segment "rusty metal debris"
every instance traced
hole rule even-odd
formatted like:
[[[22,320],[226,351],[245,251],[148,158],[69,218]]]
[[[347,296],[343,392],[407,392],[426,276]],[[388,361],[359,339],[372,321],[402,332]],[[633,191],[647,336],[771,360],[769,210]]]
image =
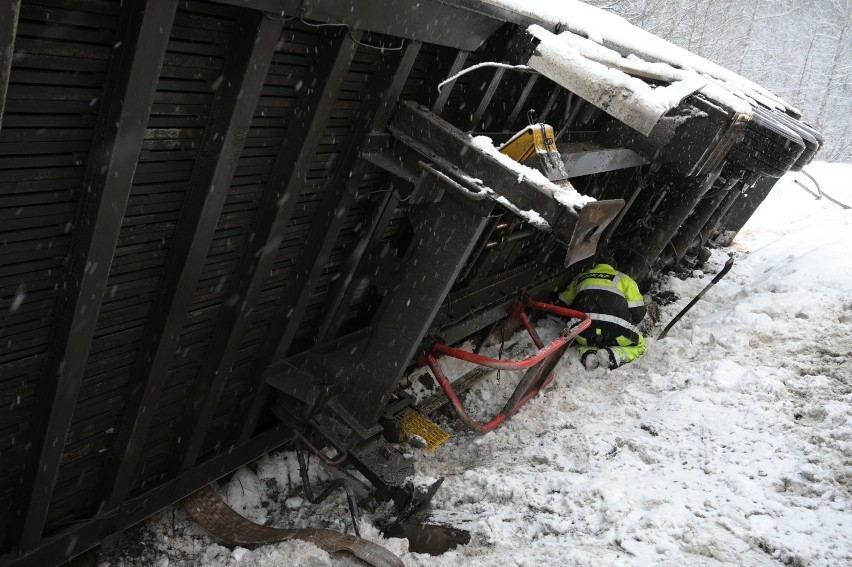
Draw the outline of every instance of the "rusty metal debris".
[[[309,542],[330,553],[352,555],[375,567],[405,567],[399,557],[379,545],[358,537],[326,529],[310,528],[295,528],[285,529],[260,525],[242,516],[223,501],[212,485],[208,485],[183,499],[182,504],[189,514],[206,530],[217,537],[233,544],[246,545],[268,544],[291,540],[300,540]]]

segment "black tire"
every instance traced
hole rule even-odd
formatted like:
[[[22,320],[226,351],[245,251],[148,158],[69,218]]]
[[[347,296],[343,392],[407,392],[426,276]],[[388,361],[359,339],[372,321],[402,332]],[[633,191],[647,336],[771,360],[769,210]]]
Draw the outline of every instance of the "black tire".
[[[776,110],[771,114],[776,119],[799,134],[805,144],[805,149],[791,168],[792,171],[798,171],[811,162],[821,148],[824,140],[822,136],[812,128],[798,120],[782,112]]]
[[[739,164],[749,171],[772,177],[780,177],[794,165],[805,149],[805,144],[801,136],[778,120],[767,111],[756,106],[753,111],[752,120],[745,126],[741,139],[734,145],[728,157],[735,163]]]

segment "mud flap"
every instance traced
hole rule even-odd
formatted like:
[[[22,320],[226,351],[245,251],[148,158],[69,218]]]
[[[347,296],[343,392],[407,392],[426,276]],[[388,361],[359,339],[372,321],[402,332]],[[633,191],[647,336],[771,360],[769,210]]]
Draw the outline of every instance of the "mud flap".
[[[594,255],[597,249],[599,239],[609,225],[615,218],[624,205],[624,200],[607,200],[587,203],[579,212],[579,217],[575,225],[570,242],[562,243],[567,249],[565,261],[565,267],[576,262]]]

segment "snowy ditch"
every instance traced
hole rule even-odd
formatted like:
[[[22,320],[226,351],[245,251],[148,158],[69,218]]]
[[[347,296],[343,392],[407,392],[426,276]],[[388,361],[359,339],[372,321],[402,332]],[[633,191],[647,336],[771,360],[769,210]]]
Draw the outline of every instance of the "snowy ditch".
[[[378,513],[364,512],[361,534],[398,554],[407,566],[508,565],[839,565],[852,563],[852,255],[843,248],[852,238],[852,214],[823,199],[818,201],[791,182],[800,175],[791,173],[781,181],[728,250],[716,250],[704,273],[685,279],[666,277],[658,285],[679,298],[663,308],[644,358],[617,370],[585,372],[572,352],[560,364],[553,384],[497,430],[480,437],[464,432],[452,416],[438,422],[455,435],[434,454],[411,448],[419,482],[446,478],[431,504],[432,519],[470,531],[471,543],[439,556],[409,553],[406,539],[384,539],[374,524]],[[100,556],[102,566],[279,565],[358,565],[355,559],[330,555],[305,542],[288,542],[254,549],[230,548],[208,535],[176,505],[127,533],[132,544],[116,554]],[[343,492],[316,507],[304,501],[295,453],[281,451],[240,470],[220,487],[223,498],[247,518],[278,527],[322,527],[352,532]],[[501,407],[517,379],[504,372],[498,384],[494,376],[466,395],[466,408],[478,419],[488,418]],[[808,167],[827,193],[846,203],[852,202],[852,165],[816,163]],[[734,268],[661,342],[652,338],[718,271],[730,252],[736,256]],[[521,354],[532,349],[519,332],[504,347]],[[321,485],[329,478],[313,458],[309,475]],[[539,322],[545,341],[559,331],[555,321]],[[446,362],[448,374],[458,376],[468,368]],[[413,380],[418,396],[428,394],[421,381]]]

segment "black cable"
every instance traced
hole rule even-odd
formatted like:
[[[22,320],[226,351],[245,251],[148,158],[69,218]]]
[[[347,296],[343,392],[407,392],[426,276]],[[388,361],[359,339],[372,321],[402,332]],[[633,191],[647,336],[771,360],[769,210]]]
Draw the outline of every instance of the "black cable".
[[[301,9],[298,18],[302,23],[310,27],[318,28],[327,27],[343,27],[347,29],[347,33],[354,43],[360,46],[381,51],[400,51],[405,47],[403,45],[388,47],[381,45],[367,44],[369,43],[362,42],[353,35],[351,27],[347,24],[343,23],[334,23],[336,22],[315,24],[307,21],[301,16]]]
[[[498,359],[502,361],[502,357],[505,341],[505,329],[506,325],[504,320],[504,324],[501,324],[501,344],[500,348],[498,352]],[[501,371],[498,367],[496,377],[498,386],[500,383]]]
[[[358,525],[358,521],[360,517],[358,506],[348,482],[344,479],[334,479],[319,496],[315,497],[311,486],[301,440],[296,436],[295,443],[295,448],[299,465],[305,495],[309,502],[313,504],[318,504],[325,500],[335,489],[341,488],[345,491],[353,524],[353,528],[356,535],[360,537]]]
[[[281,22],[285,22],[290,21],[296,19],[296,16],[276,16],[272,14],[268,13],[264,13],[264,16],[268,19],[275,21]]]

